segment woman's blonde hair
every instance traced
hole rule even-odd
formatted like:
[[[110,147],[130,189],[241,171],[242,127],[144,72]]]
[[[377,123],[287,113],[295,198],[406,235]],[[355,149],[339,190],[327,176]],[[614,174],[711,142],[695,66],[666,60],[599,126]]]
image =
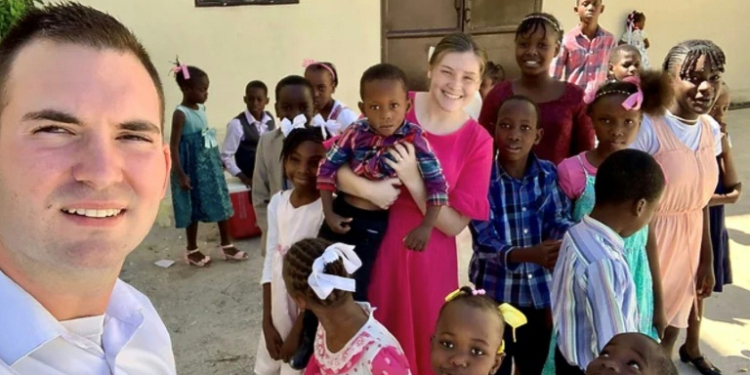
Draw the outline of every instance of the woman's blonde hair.
[[[479,61],[480,65],[480,76],[483,75],[487,65],[488,59],[486,51],[478,45],[470,35],[462,33],[454,33],[444,37],[436,46],[432,55],[429,61],[430,66],[433,67],[438,64],[447,53],[458,53],[473,52]]]

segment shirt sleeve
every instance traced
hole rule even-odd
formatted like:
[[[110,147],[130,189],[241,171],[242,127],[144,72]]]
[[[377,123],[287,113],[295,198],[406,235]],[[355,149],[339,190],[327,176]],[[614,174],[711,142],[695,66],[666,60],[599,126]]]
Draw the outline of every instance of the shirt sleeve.
[[[558,177],[556,172],[548,174],[546,185],[549,186],[549,203],[544,209],[544,216],[543,223],[545,239],[553,239],[557,240],[562,239],[567,230],[574,224],[571,217],[572,206],[570,200],[562,191],[557,183]]]
[[[427,205],[442,206],[448,205],[448,185],[439,162],[426,139],[421,132],[417,132],[412,142],[415,147],[418,164],[419,169],[424,181],[427,194]]]
[[[596,136],[591,119],[588,114],[586,108],[586,104],[581,100],[575,107],[573,117],[573,131],[570,155],[576,155],[582,152],[592,150],[595,146],[595,140]]]
[[[592,325],[597,346],[596,354],[605,347],[611,338],[620,333],[627,332],[626,328],[625,319],[622,314],[621,302],[618,297],[617,284],[620,270],[613,260],[603,259],[589,265],[586,271],[588,280],[587,285],[587,297],[590,307],[589,321]],[[579,364],[584,369],[587,364]]]
[[[500,86],[503,84],[498,84],[488,94],[483,102],[478,121],[491,135],[497,120],[497,115],[501,102],[501,97]]]
[[[721,132],[721,128],[717,121],[710,116],[706,116],[707,120],[708,119],[714,140],[715,146],[714,144],[715,154],[717,157],[723,153],[722,138],[724,136]]]
[[[576,156],[563,160],[558,167],[558,184],[561,190],[569,199],[574,200],[578,199],[585,189],[586,183],[586,179],[585,174],[577,160]]]
[[[281,192],[274,195],[268,206],[267,219],[267,236],[266,249],[261,281],[261,285],[271,283],[273,270],[273,256],[279,243],[278,219],[277,214]]]
[[[565,38],[561,46],[561,51],[559,56],[555,58],[551,66],[550,71],[550,75],[554,78],[558,80],[565,81],[567,80],[565,76],[566,72],[565,69],[568,59],[569,54],[567,49],[565,45]]]
[[[469,227],[473,240],[473,247],[474,255],[479,260],[485,260],[502,266],[512,271],[516,271],[519,267],[521,263],[516,263],[512,264],[508,262],[508,255],[515,247],[510,244],[509,239],[503,239],[497,229],[495,223],[499,220],[505,220],[503,208],[493,199],[492,192],[500,190],[499,182],[493,177],[490,183],[491,184],[488,198],[490,211],[489,216],[489,220],[485,221],[476,220],[472,220]]]
[[[408,361],[403,353],[399,351],[396,347],[390,346],[386,346],[379,350],[372,360],[370,366],[371,374],[405,375],[409,375],[411,374]]]
[[[343,109],[337,118],[337,121],[342,125],[342,129],[347,127],[356,121],[360,117],[357,113],[348,107]]]
[[[317,180],[317,189],[335,191],[336,182],[336,174],[339,168],[351,158],[353,154],[353,148],[355,145],[356,137],[359,132],[358,128],[350,126],[343,132],[338,140],[332,144],[325,157],[322,161],[319,168]]]
[[[449,193],[449,202],[451,207],[463,215],[475,220],[487,220],[489,216],[489,205],[487,197],[489,189],[492,166],[493,151],[492,138],[475,122],[477,128],[476,141],[469,144],[463,145],[464,149],[452,151],[468,154],[453,188]]]
[[[265,133],[260,139],[256,152],[255,164],[251,194],[253,206],[257,222],[263,233],[267,233],[267,207],[271,198],[270,193],[270,188],[269,183],[270,179],[268,175],[269,171],[265,161],[265,145],[272,133]]]
[[[653,156],[657,152],[659,147],[657,138],[653,128],[653,123],[650,117],[644,115],[640,128],[633,143],[629,147],[629,148],[643,151]]]
[[[228,123],[227,127],[227,131],[222,150],[221,155],[222,162],[229,173],[234,176],[237,176],[241,171],[236,163],[235,156],[243,137],[244,133],[240,121],[235,119]],[[252,175],[247,177],[252,178]]]

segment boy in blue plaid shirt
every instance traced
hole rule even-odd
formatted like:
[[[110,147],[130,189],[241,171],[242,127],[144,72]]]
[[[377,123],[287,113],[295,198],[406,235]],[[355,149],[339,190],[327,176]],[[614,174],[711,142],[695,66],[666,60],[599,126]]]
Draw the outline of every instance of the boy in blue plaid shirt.
[[[470,226],[473,238],[474,253],[470,265],[470,278],[477,288],[486,289],[487,295],[502,303],[509,303],[523,312],[528,317],[528,324],[516,330],[516,341],[511,330],[506,330],[506,354],[515,361],[505,360],[497,375],[510,375],[513,361],[522,375],[541,375],[546,360],[552,329],[550,306],[551,272],[555,265],[563,235],[573,223],[570,216],[571,203],[558,187],[556,167],[550,162],[538,159],[531,151],[544,134],[538,126],[539,110],[534,102],[525,97],[515,96],[505,101],[499,109],[494,134],[497,150],[490,183],[489,197],[491,212],[489,222],[473,221]]]

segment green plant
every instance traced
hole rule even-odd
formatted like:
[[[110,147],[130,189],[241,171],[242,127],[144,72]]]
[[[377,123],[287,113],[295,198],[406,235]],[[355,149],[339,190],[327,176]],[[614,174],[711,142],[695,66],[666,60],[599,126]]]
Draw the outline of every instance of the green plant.
[[[35,3],[42,4],[42,0],[0,0],[0,38],[4,37],[10,28],[25,12],[28,8],[34,6]]]

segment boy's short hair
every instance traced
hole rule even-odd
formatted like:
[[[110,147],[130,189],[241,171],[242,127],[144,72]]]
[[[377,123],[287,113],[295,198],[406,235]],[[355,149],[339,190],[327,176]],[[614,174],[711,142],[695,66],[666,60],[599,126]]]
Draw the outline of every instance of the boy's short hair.
[[[664,174],[660,166],[652,156],[640,150],[625,149],[611,154],[602,164],[598,170],[595,185],[596,204],[617,204],[644,199],[649,202],[654,202],[660,197],[665,185],[665,179]]]
[[[301,76],[297,75],[291,75],[281,79],[277,84],[275,90],[275,100],[279,102],[279,97],[281,89],[287,86],[295,86],[299,85],[307,87],[310,91],[311,96],[314,91],[312,84],[308,80]]]
[[[268,93],[268,89],[266,85],[266,84],[261,81],[257,80],[253,80],[247,84],[245,89],[245,93],[247,93],[252,89],[258,89],[263,90],[263,91],[267,97]]]
[[[408,96],[408,91],[407,78],[405,72],[397,66],[386,63],[381,63],[368,68],[363,74],[360,81],[360,94],[363,100],[364,98],[364,87],[366,83],[379,80],[386,80],[399,81],[402,85]]]
[[[530,104],[534,108],[536,113],[537,119],[536,123],[534,124],[537,129],[539,128],[539,123],[541,119],[541,112],[538,104],[529,98],[525,96],[521,95],[513,95],[502,102],[498,108],[498,114],[505,104],[512,102],[524,102]],[[492,124],[493,130],[496,124]]]
[[[21,19],[17,21],[0,42],[0,95],[5,95],[5,87],[12,64],[21,49],[36,40],[47,40],[52,42],[79,45],[99,49],[110,49],[121,52],[132,53],[139,61],[148,73],[156,88],[163,114],[164,110],[164,96],[163,87],[157,71],[144,47],[132,32],[114,17],[88,6],[73,2],[63,2],[39,7],[31,7]],[[7,102],[7,98],[0,101]]]
[[[609,64],[616,64],[623,53],[631,53],[638,56],[639,60],[642,60],[642,56],[639,50],[635,47],[631,45],[627,44],[623,44],[615,47],[612,49],[609,58]]]

